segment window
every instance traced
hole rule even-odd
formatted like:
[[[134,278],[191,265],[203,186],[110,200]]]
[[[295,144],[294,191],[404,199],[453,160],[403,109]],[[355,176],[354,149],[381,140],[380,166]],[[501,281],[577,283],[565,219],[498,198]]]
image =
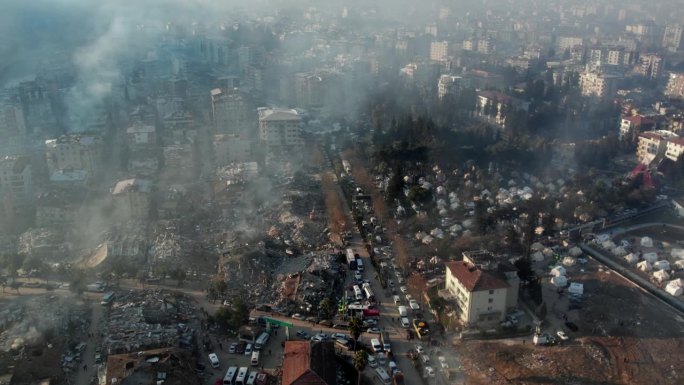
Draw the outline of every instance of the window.
[[[488,301],[489,303],[493,303],[493,298],[489,298]]]
[[[491,295],[494,294],[494,290],[489,290],[489,294]]]

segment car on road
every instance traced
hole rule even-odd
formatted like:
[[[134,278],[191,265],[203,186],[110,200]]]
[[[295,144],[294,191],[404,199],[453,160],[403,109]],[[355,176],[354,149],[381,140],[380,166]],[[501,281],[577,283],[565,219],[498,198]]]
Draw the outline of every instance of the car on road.
[[[334,333],[333,335],[332,333],[332,338],[335,339],[340,339],[351,340],[351,337],[343,333]]]
[[[400,289],[401,292],[405,294],[407,293],[407,287],[405,286],[401,286]]]
[[[569,337],[564,331],[560,330],[555,334],[563,341],[568,341],[570,339]]]
[[[248,356],[252,354],[253,349],[253,345],[250,343],[251,344],[247,344],[244,351],[244,355],[246,355]]]
[[[429,366],[426,366],[424,369],[424,371],[425,377],[434,378],[435,376],[435,372],[433,368]]]
[[[211,353],[210,355],[209,353],[209,360],[211,364],[212,368],[217,369],[220,367],[220,363],[219,362],[218,357],[215,353]]]
[[[424,354],[425,352],[424,348],[420,345],[416,345],[415,349],[418,354]]]
[[[296,313],[291,316],[294,319],[300,320],[304,320],[307,318],[299,313]]]
[[[420,308],[419,304],[418,303],[415,299],[411,299],[410,301],[409,299],[409,307],[413,310],[419,310]]]
[[[398,367],[396,363],[394,361],[390,360],[388,363],[388,366],[390,370],[390,373],[393,374],[398,371]]]
[[[406,294],[405,297],[407,301],[411,301],[412,299],[412,298],[411,294]]]
[[[410,323],[408,318],[406,317],[401,317],[401,323],[402,327],[407,328],[411,327],[410,326]]]
[[[393,298],[394,304],[399,304],[401,301],[399,296],[398,295],[394,295]]]
[[[446,361],[446,358],[443,356],[438,356],[438,360],[442,369],[448,369],[449,367],[449,366]]]
[[[296,332],[296,336],[297,336],[304,339],[308,339],[310,338],[309,333],[303,330],[299,330]]]
[[[236,353],[237,345],[239,345],[235,342],[232,342],[230,346],[228,352],[231,353]]]
[[[377,334],[379,334],[381,332],[379,328],[377,327],[371,327],[366,330],[366,333]]]

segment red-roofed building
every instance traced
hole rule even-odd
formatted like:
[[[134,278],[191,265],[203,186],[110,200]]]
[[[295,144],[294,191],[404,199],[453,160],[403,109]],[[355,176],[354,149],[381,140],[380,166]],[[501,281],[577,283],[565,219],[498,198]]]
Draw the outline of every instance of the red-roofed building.
[[[471,258],[471,253],[464,253],[464,261],[446,263],[446,289],[442,295],[454,301],[461,320],[465,325],[484,327],[494,326],[504,320],[507,310],[516,307],[518,298],[519,280],[516,269],[506,260],[497,261],[495,257],[487,253],[487,261],[481,261],[476,258]]]
[[[335,353],[333,343],[329,341],[320,342],[300,341],[286,341],[283,356],[282,385],[332,385],[336,384],[336,374]]]

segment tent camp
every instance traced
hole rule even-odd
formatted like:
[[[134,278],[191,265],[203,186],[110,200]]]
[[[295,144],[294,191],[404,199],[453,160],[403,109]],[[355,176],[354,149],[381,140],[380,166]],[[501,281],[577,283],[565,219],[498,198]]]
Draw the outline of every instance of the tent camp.
[[[561,276],[555,276],[551,278],[551,282],[554,286],[559,288],[567,286],[567,279],[565,276],[559,275]]]
[[[652,270],[652,267],[650,262],[645,260],[638,263],[637,262],[637,267],[639,270],[647,272]]]
[[[566,275],[566,270],[563,266],[559,265],[557,266],[556,266],[551,270],[551,274],[554,276],[562,276]]]
[[[578,247],[575,246],[569,250],[569,254],[573,257],[577,257],[581,255],[582,254],[582,250]]]
[[[668,270],[670,269],[670,265],[668,261],[666,260],[660,260],[658,261],[657,261],[652,265],[655,270]]]
[[[677,296],[681,295],[684,291],[684,281],[680,278],[668,282],[665,287],[665,291],[669,293],[670,295]]]
[[[627,254],[627,252],[623,246],[619,246],[617,247],[616,247],[610,252],[614,255],[619,257],[623,256]]]
[[[671,254],[673,258],[678,259],[684,259],[684,249],[677,248],[673,248],[671,251]]]
[[[537,251],[531,255],[531,258],[533,262],[540,262],[544,260],[544,256],[541,252]]]
[[[606,242],[601,243],[601,247],[607,250],[612,251],[616,246],[614,242],[610,240],[604,241]]]
[[[642,247],[653,247],[653,240],[649,237],[646,236],[641,238],[640,243]]]
[[[575,265],[576,261],[575,258],[568,256],[567,256],[563,258],[562,263],[565,266],[571,266]]]
[[[578,295],[583,295],[583,284],[574,282],[572,282],[568,288],[568,292],[571,294]]]
[[[647,253],[643,254],[643,260],[647,261],[652,264],[653,263],[658,260],[658,256],[657,253],[653,252],[649,252],[651,253]]]
[[[626,255],[625,254],[624,259],[630,264],[634,264],[638,262],[638,256],[632,253],[630,253]]]
[[[670,275],[664,270],[660,270],[653,273],[653,277],[657,282],[661,282],[661,283],[669,279],[670,277]]]

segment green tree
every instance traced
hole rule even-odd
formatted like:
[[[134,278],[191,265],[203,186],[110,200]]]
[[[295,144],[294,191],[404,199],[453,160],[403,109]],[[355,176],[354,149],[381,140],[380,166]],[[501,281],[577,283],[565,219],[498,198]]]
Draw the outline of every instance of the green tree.
[[[358,317],[354,317],[350,319],[349,324],[349,330],[351,335],[354,340],[354,349],[356,349],[357,342],[359,338],[361,335],[363,329],[363,325],[362,320]]]
[[[329,297],[325,297],[320,301],[319,306],[319,311],[321,315],[321,318],[325,319],[329,319],[332,317],[334,309],[334,305],[332,300]]]
[[[360,349],[355,351],[353,358],[353,364],[358,373],[357,384],[361,385],[361,375],[363,371],[366,367],[368,363],[367,353],[365,349]]]
[[[225,306],[221,307],[215,312],[214,317],[219,326],[232,333],[236,333],[240,327],[248,322],[249,318],[249,309],[242,296],[235,296],[231,302],[232,306]]]

